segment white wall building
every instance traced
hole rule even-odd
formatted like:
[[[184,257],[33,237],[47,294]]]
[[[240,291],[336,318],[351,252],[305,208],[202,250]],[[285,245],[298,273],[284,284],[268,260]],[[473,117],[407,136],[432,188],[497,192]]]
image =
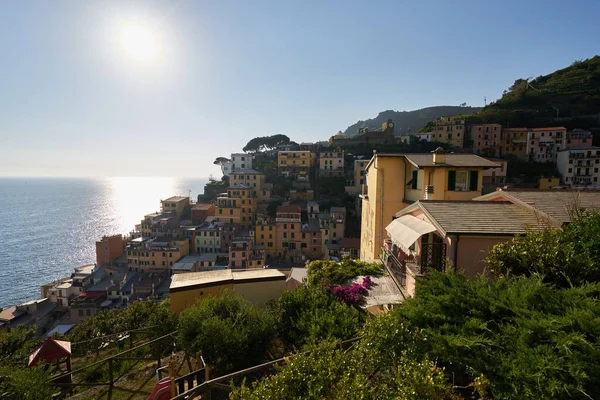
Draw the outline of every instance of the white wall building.
[[[252,169],[253,156],[249,154],[243,153],[231,153],[232,172],[241,169]]]
[[[598,186],[600,175],[600,147],[583,145],[559,151],[557,158],[557,168],[561,176],[561,181],[564,185],[580,187],[591,186]]]
[[[430,132],[423,132],[421,133],[416,133],[413,135],[417,136],[420,140],[424,140],[428,142],[431,142],[432,140],[432,133]]]

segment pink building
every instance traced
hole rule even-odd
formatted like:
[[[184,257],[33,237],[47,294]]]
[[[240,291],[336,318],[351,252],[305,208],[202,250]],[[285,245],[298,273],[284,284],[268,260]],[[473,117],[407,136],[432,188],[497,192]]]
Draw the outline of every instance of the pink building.
[[[233,240],[229,249],[229,267],[232,269],[253,269],[266,267],[265,266],[266,259],[264,245],[255,245],[252,237],[247,235],[240,235],[235,239]]]
[[[567,132],[566,137],[566,147],[567,149],[575,147],[586,146],[591,146],[593,138],[592,132],[579,129],[574,129],[573,131]]]
[[[495,244],[508,241],[516,235],[523,235],[530,229],[543,229],[549,226],[539,218],[534,211],[509,202],[439,201],[419,201],[398,212],[395,219],[386,227],[388,237],[382,250],[382,260],[389,271],[404,288],[409,296],[414,295],[415,282],[418,276],[426,275],[431,270],[445,271],[451,269],[460,270],[471,276],[486,273],[485,258]]]
[[[530,161],[539,162],[556,162],[557,152],[566,148],[566,128],[562,127],[547,127],[543,128],[534,128],[529,130],[528,136],[527,153]]]

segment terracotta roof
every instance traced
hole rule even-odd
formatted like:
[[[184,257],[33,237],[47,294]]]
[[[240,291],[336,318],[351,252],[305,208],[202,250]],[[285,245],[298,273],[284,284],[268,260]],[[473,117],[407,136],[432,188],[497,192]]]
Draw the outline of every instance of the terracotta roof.
[[[508,131],[516,131],[527,132],[528,130],[529,129],[524,127],[520,128],[510,128],[506,127],[508,128],[503,128],[503,130]]]
[[[600,210],[600,191],[584,191],[562,190],[553,189],[555,190],[501,190],[473,199],[479,201],[485,201],[496,198],[499,196],[510,202],[516,203],[528,208],[537,210],[554,219],[559,223],[570,222],[573,208],[577,207],[587,209],[596,210]]]
[[[499,165],[474,154],[445,154],[446,159],[446,163],[433,163],[433,154],[429,153],[425,154],[405,154],[406,159],[417,167],[433,167],[437,166],[454,167],[483,167],[492,168],[499,167]]]
[[[553,130],[551,131],[558,130],[566,130],[566,128],[564,127],[545,127],[541,128],[532,128],[529,130],[534,132],[541,131],[546,131]]]
[[[71,342],[67,340],[60,340],[49,337],[42,343],[40,347],[30,354],[29,358],[28,367],[34,366],[43,361],[50,362],[71,356]]]
[[[5,321],[10,321],[24,314],[24,312],[20,310],[17,310],[17,307],[13,305],[13,306],[8,307],[0,311],[0,320]]]
[[[297,205],[281,205],[277,207],[277,213],[301,213],[301,207]]]
[[[214,206],[213,204],[207,203],[198,203],[194,205],[192,209],[195,210],[207,210]]]
[[[360,239],[358,238],[342,238],[339,243],[340,247],[343,248],[360,248]]]
[[[408,214],[419,208],[423,211],[430,221],[443,235],[454,234],[512,235],[526,233],[528,229],[542,229],[556,225],[529,209],[507,202],[441,201],[420,201],[395,214],[399,216]]]

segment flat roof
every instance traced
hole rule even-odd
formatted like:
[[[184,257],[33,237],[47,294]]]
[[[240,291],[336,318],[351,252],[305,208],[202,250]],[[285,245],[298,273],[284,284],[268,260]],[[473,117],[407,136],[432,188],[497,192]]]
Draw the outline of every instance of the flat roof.
[[[191,208],[194,210],[206,210],[212,208],[210,207],[214,207],[214,205],[210,203],[197,203]]]
[[[188,201],[189,199],[189,197],[185,196],[173,196],[168,198],[164,200],[162,201],[164,202],[168,202],[166,201],[173,202],[179,202],[187,199]]]
[[[286,280],[286,275],[275,269],[265,269],[235,270],[228,269],[224,270],[217,270],[177,274],[172,277],[170,288],[171,292],[183,291],[196,288],[215,286],[230,283],[241,283],[267,281],[280,280]]]

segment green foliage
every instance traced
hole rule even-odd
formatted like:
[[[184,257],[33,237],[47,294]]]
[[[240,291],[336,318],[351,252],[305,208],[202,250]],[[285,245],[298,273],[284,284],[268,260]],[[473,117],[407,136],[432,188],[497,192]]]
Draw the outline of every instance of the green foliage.
[[[177,317],[170,311],[170,300],[165,300],[159,303],[151,299],[133,302],[128,308],[123,310],[115,309],[102,311],[78,325],[73,329],[68,338],[73,342],[79,342],[86,341],[85,349],[92,350],[102,344],[103,340],[99,339],[96,341],[89,342],[90,339],[99,338],[106,335],[110,335],[135,329],[148,328],[147,336],[152,338],[164,335],[177,329]]]
[[[288,177],[281,175],[275,175],[270,181],[273,185],[272,194],[276,196],[287,197],[289,194],[289,192],[293,187],[294,180],[293,177]]]
[[[464,104],[457,106],[436,106],[410,111],[397,111],[389,110],[381,112],[375,118],[357,122],[346,129],[343,134],[347,136],[353,136],[357,134],[361,128],[366,128],[374,129],[381,128],[382,124],[391,118],[394,121],[396,134],[403,133],[416,132],[428,122],[440,117],[466,113],[474,113],[481,109],[477,107],[469,107]]]
[[[253,169],[264,173],[268,177],[272,177],[277,174],[277,155],[271,155],[264,153],[258,153],[254,155],[253,165]]]
[[[540,278],[500,278],[492,282],[483,277],[474,280],[455,273],[432,272],[429,279],[419,282],[416,296],[394,310],[394,318],[420,330],[425,337],[418,347],[418,351],[439,360],[449,373],[453,373],[458,385],[475,383],[492,397],[498,399],[581,398],[600,397],[600,384],[595,377],[600,376],[600,366],[597,362],[600,352],[598,339],[600,323],[600,285],[596,284],[576,288],[558,289],[545,285]]]
[[[217,157],[213,163],[213,164],[221,166],[226,163],[231,161],[231,160],[225,157]]]
[[[209,182],[210,183],[205,184],[203,194],[198,196],[198,201],[207,201],[216,199],[218,194],[226,192],[229,185],[229,179],[223,179],[222,181],[218,181],[214,180]]]
[[[317,182],[316,189],[319,198],[329,198],[341,196],[345,196],[345,187],[346,179],[343,177],[319,177]]]
[[[268,136],[262,137],[258,137],[251,139],[243,149],[244,152],[257,152],[274,149],[276,146],[290,143],[290,139],[286,135],[280,134]]]
[[[19,326],[16,328],[11,330],[11,332],[0,332],[0,366],[21,366],[25,367],[27,364],[29,354],[39,346],[42,342],[36,335],[36,330],[33,328],[23,326]]]
[[[309,285],[321,285],[340,284],[345,283],[349,280],[361,275],[379,275],[383,274],[383,269],[381,264],[377,263],[370,263],[358,260],[344,259],[339,262],[328,260],[315,260],[306,262],[307,272],[307,281]]]
[[[581,285],[587,282],[600,282],[600,212],[587,212],[576,218],[562,230],[551,229],[543,231],[533,231],[522,237],[517,237],[507,242],[496,245],[490,252],[486,261],[493,273],[498,276],[511,274],[529,276],[535,274],[542,275],[545,282],[562,287],[568,287],[572,285]]]
[[[49,381],[50,377],[50,373],[41,366],[33,368],[23,368],[14,370],[3,365],[0,369],[0,398],[5,399],[34,400],[49,400],[56,391],[54,387]]]
[[[349,307],[340,302],[323,288],[303,286],[293,291],[286,291],[275,304],[274,309],[278,316],[277,325],[280,337],[287,348],[301,348],[306,344],[312,344],[333,339],[345,340],[355,336],[361,325],[361,315],[357,309]]]
[[[181,313],[179,320],[178,342],[185,351],[190,354],[201,352],[210,365],[218,375],[237,370],[257,364],[264,360],[267,349],[276,333],[275,319],[271,313],[260,309],[235,293],[228,291],[217,297],[211,296],[201,300]]]
[[[410,357],[405,353],[400,354],[393,364],[382,364],[376,354],[366,353],[360,348],[355,348],[345,351],[335,342],[323,342],[311,348],[311,353],[294,356],[275,374],[258,382],[251,388],[244,386],[231,393],[230,399],[234,400],[323,399],[396,399],[404,400],[441,399],[450,398],[450,387],[441,370],[428,360],[419,361]]]

